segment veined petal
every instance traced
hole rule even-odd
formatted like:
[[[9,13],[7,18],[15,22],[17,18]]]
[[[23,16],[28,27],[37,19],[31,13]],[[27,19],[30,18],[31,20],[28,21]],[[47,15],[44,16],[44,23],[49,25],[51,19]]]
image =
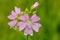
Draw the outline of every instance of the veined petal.
[[[35,26],[40,28],[41,26],[42,25],[38,23],[34,23]]]
[[[15,11],[18,15],[19,14],[21,10],[20,9],[20,8],[15,7]]]
[[[30,20],[29,19],[29,18],[28,14],[24,14],[23,16],[20,16],[20,19],[24,21]]]
[[[7,17],[11,20],[13,20],[14,19],[12,15],[10,15]]]
[[[40,19],[35,13],[31,18],[32,22],[36,22],[40,20]]]
[[[17,12],[12,11],[11,14],[11,15],[15,16],[13,15],[19,15],[15,13]]]
[[[38,32],[41,25],[37,23],[35,23],[32,25],[32,29],[37,32]]]
[[[11,27],[14,27],[17,22],[18,21],[14,20],[10,22],[7,24]]]
[[[30,29],[28,26],[25,28],[24,35],[29,35],[33,36],[33,32],[31,27]]]
[[[20,22],[16,25],[20,27],[19,28],[20,31],[23,30],[26,26],[25,22]]]
[[[18,13],[17,15],[13,10],[11,14],[13,17],[13,18],[17,18],[18,17]]]
[[[7,17],[11,20],[13,20],[19,16],[13,11],[10,13],[12,14]]]

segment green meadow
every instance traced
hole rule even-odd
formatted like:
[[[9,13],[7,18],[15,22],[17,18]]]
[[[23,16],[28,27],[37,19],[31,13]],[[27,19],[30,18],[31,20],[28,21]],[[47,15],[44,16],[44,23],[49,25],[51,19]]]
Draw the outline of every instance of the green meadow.
[[[22,11],[24,11],[26,7],[27,8],[30,8],[36,1],[39,2],[39,5],[37,9],[35,10],[37,11],[36,14],[42,19],[38,22],[41,24],[42,24],[42,26],[39,31],[38,33],[34,32],[33,36],[28,36],[28,40],[60,40],[60,0],[0,0],[0,40],[27,40],[27,36],[24,35],[23,31],[20,32],[20,31],[12,29],[11,30],[9,25],[8,27],[8,22],[10,21],[7,17],[9,14],[10,16],[11,11],[15,9],[14,8],[15,6],[20,7]]]

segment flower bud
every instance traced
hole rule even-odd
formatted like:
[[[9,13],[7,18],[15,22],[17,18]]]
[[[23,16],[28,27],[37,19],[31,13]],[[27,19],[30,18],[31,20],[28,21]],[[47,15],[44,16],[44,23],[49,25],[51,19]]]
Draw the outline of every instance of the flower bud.
[[[37,3],[36,1],[33,6],[33,8],[37,8],[39,5],[38,1]]]

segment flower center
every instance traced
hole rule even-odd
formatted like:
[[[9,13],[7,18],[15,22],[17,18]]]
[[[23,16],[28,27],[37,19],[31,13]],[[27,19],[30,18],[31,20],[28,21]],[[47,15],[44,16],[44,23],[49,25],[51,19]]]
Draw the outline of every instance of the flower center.
[[[27,26],[31,26],[32,25],[32,21],[28,20],[26,23]]]

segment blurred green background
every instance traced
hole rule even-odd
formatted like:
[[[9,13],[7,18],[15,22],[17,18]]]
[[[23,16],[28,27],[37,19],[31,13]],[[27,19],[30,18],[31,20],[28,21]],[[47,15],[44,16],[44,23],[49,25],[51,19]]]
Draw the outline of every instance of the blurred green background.
[[[26,40],[27,38],[27,36],[24,36],[23,32],[15,31],[14,29],[10,29],[10,27],[8,25],[9,19],[7,18],[8,14],[9,16],[12,10],[13,10],[15,6],[19,7],[24,11],[25,8],[27,7],[28,8],[36,2],[36,1],[39,2],[40,5],[39,6],[36,11],[38,12],[36,14],[42,19],[39,21],[42,25],[42,26],[39,31],[38,33],[33,33],[35,34],[31,37],[30,35],[28,39],[31,40],[60,40],[60,0],[0,0],[0,40]]]

